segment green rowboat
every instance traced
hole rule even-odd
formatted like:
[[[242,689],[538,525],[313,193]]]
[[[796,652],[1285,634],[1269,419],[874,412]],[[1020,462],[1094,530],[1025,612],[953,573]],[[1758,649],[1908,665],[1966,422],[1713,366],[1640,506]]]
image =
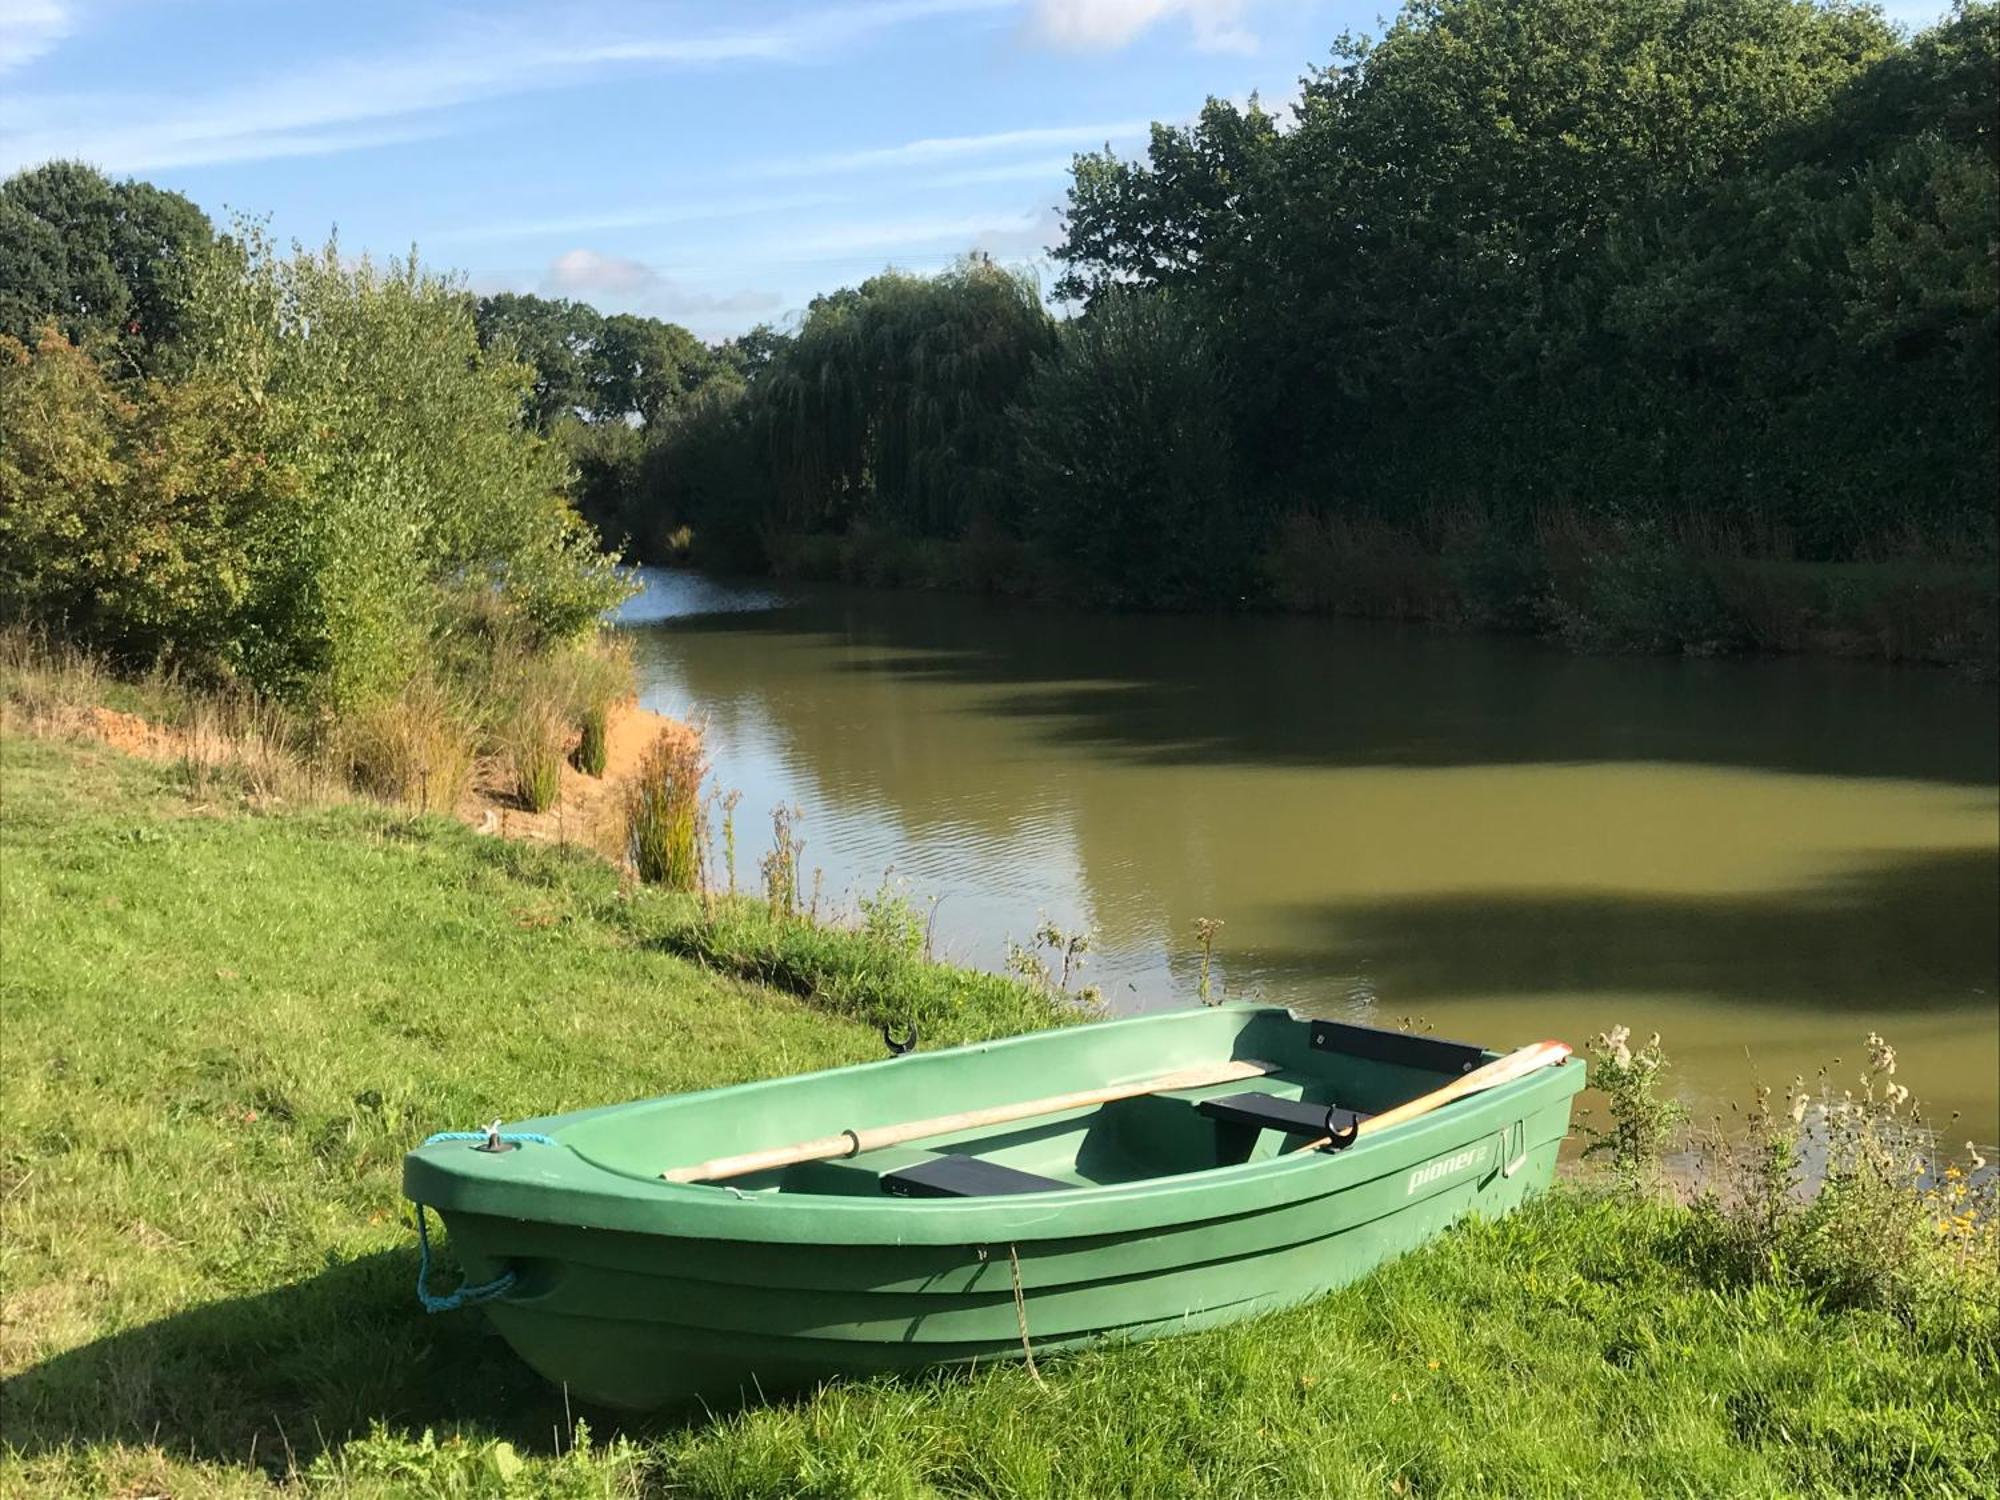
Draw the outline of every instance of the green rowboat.
[[[985,1360],[1200,1328],[1309,1299],[1426,1240],[1467,1212],[1503,1213],[1549,1182],[1585,1068],[1558,1046],[1524,1064],[1477,1047],[1249,1007],[1223,1007],[1091,1024],[777,1080],[528,1120],[486,1139],[434,1138],[405,1158],[404,1193],[439,1214],[492,1323],[528,1364],[582,1398],[634,1410],[802,1387],[835,1377]],[[1477,1089],[1432,1109],[1435,1090]]]

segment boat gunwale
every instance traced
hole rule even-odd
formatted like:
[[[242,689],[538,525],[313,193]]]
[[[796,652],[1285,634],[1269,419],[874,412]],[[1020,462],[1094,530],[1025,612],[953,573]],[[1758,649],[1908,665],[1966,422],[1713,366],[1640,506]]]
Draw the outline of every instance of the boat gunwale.
[[[405,1157],[404,1194],[443,1213],[537,1221],[561,1226],[706,1240],[867,1245],[924,1245],[1116,1235],[1236,1216],[1333,1192],[1394,1172],[1500,1128],[1486,1121],[1520,1119],[1566,1100],[1584,1085],[1584,1064],[1572,1058],[1360,1141],[1344,1152],[1290,1151],[1268,1158],[1107,1184],[1080,1184],[1034,1194],[955,1199],[918,1199],[746,1191],[725,1183],[673,1183],[610,1167],[563,1143],[494,1156],[439,1145],[418,1147]],[[905,1066],[892,1058],[519,1121],[516,1129],[544,1133],[612,1112],[649,1106],[694,1107],[716,1094],[798,1086],[801,1080]],[[1092,1023],[1106,1028],[1157,1025],[1177,1015],[1282,1015],[1306,1021],[1288,1008],[1245,1004]],[[1040,1044],[1074,1033],[1070,1028],[1053,1028],[928,1053],[925,1060]],[[1196,1215],[1185,1211],[1197,1193],[1210,1199]],[[558,1162],[543,1159],[551,1149],[563,1152]]]

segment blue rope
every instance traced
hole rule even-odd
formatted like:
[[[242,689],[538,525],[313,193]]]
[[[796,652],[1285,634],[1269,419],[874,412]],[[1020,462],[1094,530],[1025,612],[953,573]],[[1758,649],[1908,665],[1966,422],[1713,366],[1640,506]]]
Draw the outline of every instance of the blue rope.
[[[432,1254],[424,1205],[418,1204],[415,1209],[420,1245],[420,1262],[417,1280],[417,1297],[425,1312],[433,1314],[448,1312],[502,1295],[512,1287],[516,1280],[516,1272],[509,1270],[488,1282],[477,1285],[463,1285],[448,1295],[440,1296],[431,1293],[428,1285],[432,1264]]]
[[[446,1312],[501,1296],[515,1284],[517,1274],[510,1270],[488,1282],[477,1285],[463,1285],[448,1295],[440,1296],[431,1293],[428,1284],[432,1266],[432,1254],[424,1205],[417,1204],[416,1216],[420,1245],[420,1261],[417,1282],[417,1297],[426,1312],[434,1314]],[[453,1141],[487,1141],[492,1139],[513,1144],[530,1143],[552,1146],[558,1144],[546,1134],[530,1132],[447,1131],[431,1134],[422,1144],[426,1146]]]
[[[423,1146],[452,1141],[485,1141],[490,1138],[487,1131],[446,1131],[432,1134],[423,1141]],[[551,1136],[533,1132],[504,1132],[497,1135],[501,1142],[516,1143],[529,1143],[553,1146],[558,1144]]]

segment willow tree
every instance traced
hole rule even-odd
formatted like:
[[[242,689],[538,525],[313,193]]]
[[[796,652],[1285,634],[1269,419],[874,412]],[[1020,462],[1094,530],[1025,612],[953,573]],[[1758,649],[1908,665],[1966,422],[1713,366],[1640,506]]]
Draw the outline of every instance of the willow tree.
[[[1004,506],[1009,409],[1038,358],[1053,347],[1055,330],[1031,279],[974,257],[936,278],[889,272],[812,303],[803,325],[756,381],[757,424],[777,478],[778,524],[790,530],[843,530],[861,521],[920,538],[956,535],[975,515],[996,513]]]

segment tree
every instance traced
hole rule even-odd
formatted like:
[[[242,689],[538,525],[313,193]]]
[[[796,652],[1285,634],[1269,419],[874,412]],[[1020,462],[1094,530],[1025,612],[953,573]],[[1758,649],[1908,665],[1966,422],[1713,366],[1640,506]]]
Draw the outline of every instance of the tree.
[[[840,530],[857,520],[870,520],[907,536],[955,536],[975,514],[993,515],[1006,506],[1007,413],[1039,355],[1053,346],[1054,327],[1032,282],[976,256],[933,278],[888,271],[856,287],[813,300],[802,326],[753,385],[761,441],[768,444],[785,529]]]
[[[168,368],[183,332],[196,276],[216,241],[208,218],[186,198],[139,181],[114,182],[82,163],[57,161],[17,173],[0,185],[0,331],[26,343],[51,323],[71,341],[97,349],[124,372],[159,373]]]
[[[1129,290],[1100,293],[1087,316],[1063,327],[1057,350],[1038,365],[1017,414],[1020,471],[1032,535],[1077,595],[1120,606],[1176,607],[1237,601],[1261,529],[1237,483],[1214,351],[1186,303],[1167,293]]]
[[[717,363],[711,351],[684,327],[655,319],[618,313],[603,320],[590,361],[591,411],[600,420],[635,419],[648,426],[680,408],[714,371]]]
[[[592,408],[596,400],[592,363],[604,319],[586,304],[525,294],[502,293],[480,298],[473,315],[481,348],[506,351],[533,368],[534,378],[524,406],[527,421],[545,433],[563,419]]]

